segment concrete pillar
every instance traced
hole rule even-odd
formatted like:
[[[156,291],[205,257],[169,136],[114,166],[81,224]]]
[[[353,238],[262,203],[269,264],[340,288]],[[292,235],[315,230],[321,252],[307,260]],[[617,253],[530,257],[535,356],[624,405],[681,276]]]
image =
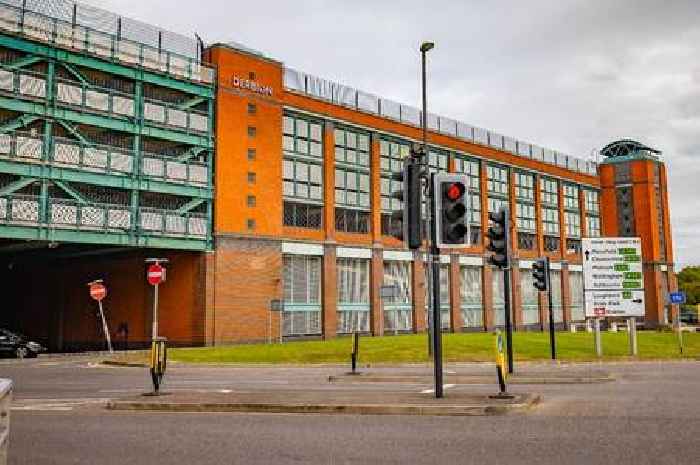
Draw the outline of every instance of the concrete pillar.
[[[322,282],[322,300],[323,304],[322,311],[322,329],[323,339],[330,339],[336,337],[337,323],[337,280],[336,257],[336,245],[327,243],[324,247]]]

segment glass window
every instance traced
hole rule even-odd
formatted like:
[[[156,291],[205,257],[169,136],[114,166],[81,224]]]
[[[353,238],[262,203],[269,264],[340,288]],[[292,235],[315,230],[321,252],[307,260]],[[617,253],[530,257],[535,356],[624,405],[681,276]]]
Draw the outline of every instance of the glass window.
[[[552,299],[552,303],[554,319],[554,323],[559,323],[563,322],[563,309],[562,304],[561,281],[561,270],[551,270]]]
[[[311,121],[296,115],[288,114],[283,117],[283,129],[284,133],[283,144],[284,153],[283,170],[283,190],[285,198],[290,200],[320,204],[323,202],[323,175],[322,124],[317,121]]]
[[[577,211],[580,209],[579,204],[579,190],[578,186],[573,185],[569,184],[564,184],[564,208],[571,211]]]
[[[283,324],[283,336],[313,335],[321,333],[321,307],[320,303],[321,289],[321,257],[294,255],[284,255],[283,262],[284,310],[282,314]]]
[[[566,231],[568,237],[577,238],[581,238],[581,233],[580,214],[577,212],[568,212],[568,211],[564,213],[565,217]]]
[[[599,199],[599,194],[597,191],[589,190],[584,190],[586,212],[589,214],[600,214]]]
[[[584,302],[583,277],[583,273],[579,271],[569,271],[569,280],[571,300],[571,315],[572,321],[585,321]]]
[[[533,325],[538,324],[540,319],[539,312],[538,290],[534,286],[534,280],[531,270],[520,270],[521,287],[520,291],[522,303],[522,323],[525,325]]]
[[[600,225],[600,221],[599,217],[593,216],[586,216],[587,226],[587,233],[588,237],[600,237],[601,233]]]
[[[369,332],[369,297],[370,263],[367,259],[337,258],[337,296],[338,300],[337,323],[337,332],[341,334],[357,331],[364,332]]]
[[[556,209],[542,207],[542,215],[543,231],[545,235],[559,236],[559,211]]]
[[[555,180],[542,177],[540,180],[541,204],[556,207],[559,205],[558,198],[558,182]]]
[[[487,165],[487,188],[489,195],[496,195],[504,198],[508,198],[509,191],[508,168],[491,165]]]
[[[482,268],[478,266],[461,266],[460,271],[461,284],[460,288],[461,308],[463,326],[471,328],[483,328],[482,286]]]
[[[395,261],[384,261],[384,273],[383,284],[387,286],[395,286],[398,290],[398,294],[395,298],[383,300],[384,318],[384,331],[411,331],[413,327],[412,318],[412,271],[411,262],[403,261]]]
[[[516,209],[516,225],[518,230],[522,232],[536,232],[536,220],[534,188],[535,179],[534,175],[520,172],[515,172],[515,179]]]

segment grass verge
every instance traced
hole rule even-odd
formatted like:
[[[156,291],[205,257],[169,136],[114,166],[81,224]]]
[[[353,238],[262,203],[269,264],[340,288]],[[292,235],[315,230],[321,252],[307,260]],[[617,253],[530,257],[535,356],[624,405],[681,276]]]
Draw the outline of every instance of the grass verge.
[[[309,341],[287,342],[283,344],[257,344],[169,350],[169,360],[190,363],[297,364],[349,363],[352,340],[348,337],[339,337],[328,341]],[[426,334],[410,335],[360,338],[360,364],[428,362]],[[639,356],[634,359],[675,359],[700,357],[700,333],[684,333],[684,355],[680,356],[677,334],[669,332],[638,331]],[[494,361],[494,336],[490,333],[463,333],[459,334],[443,334],[443,359],[448,362],[471,361]],[[580,361],[597,360],[594,350],[592,334],[559,332],[557,336],[557,356],[560,361]],[[523,361],[546,360],[550,358],[549,333],[531,332],[516,332],[513,340],[515,359]],[[606,333],[602,333],[604,360],[632,359],[628,354],[628,341],[626,333]]]

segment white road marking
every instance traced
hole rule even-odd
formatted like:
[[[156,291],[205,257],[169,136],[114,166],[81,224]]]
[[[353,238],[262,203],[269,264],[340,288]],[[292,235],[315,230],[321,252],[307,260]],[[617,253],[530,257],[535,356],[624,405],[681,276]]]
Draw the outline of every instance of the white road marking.
[[[70,411],[77,407],[94,404],[104,404],[111,399],[103,398],[86,398],[82,399],[18,399],[14,401],[11,407],[11,410],[16,411]]]
[[[443,384],[443,389],[447,389],[452,388],[456,386],[456,384]],[[428,389],[420,391],[423,394],[434,393],[434,389]]]

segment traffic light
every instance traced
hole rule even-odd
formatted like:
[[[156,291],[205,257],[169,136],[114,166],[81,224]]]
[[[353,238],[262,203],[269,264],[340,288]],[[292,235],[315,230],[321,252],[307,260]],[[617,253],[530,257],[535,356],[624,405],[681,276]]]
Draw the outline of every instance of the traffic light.
[[[467,214],[468,204],[467,200],[468,196],[467,188],[468,177],[463,175],[439,173],[434,176],[434,194],[436,205],[436,235],[438,248],[462,248],[469,245],[469,240]]]
[[[392,179],[402,182],[402,186],[400,190],[392,193],[392,197],[402,202],[402,209],[394,211],[391,216],[392,235],[399,240],[404,241],[409,249],[418,249],[422,245],[421,222],[422,184],[421,183],[420,172],[421,168],[419,163],[413,157],[409,157],[404,160],[404,166],[401,173],[393,173]]]
[[[501,207],[499,212],[489,212],[489,220],[493,223],[488,227],[487,235],[489,242],[487,249],[494,254],[489,258],[489,262],[493,265],[502,269],[509,268],[509,242],[510,238],[509,227],[509,213],[507,207]]]
[[[549,264],[547,258],[540,258],[535,261],[532,265],[533,275],[534,280],[532,285],[539,291],[548,291],[548,286]]]

